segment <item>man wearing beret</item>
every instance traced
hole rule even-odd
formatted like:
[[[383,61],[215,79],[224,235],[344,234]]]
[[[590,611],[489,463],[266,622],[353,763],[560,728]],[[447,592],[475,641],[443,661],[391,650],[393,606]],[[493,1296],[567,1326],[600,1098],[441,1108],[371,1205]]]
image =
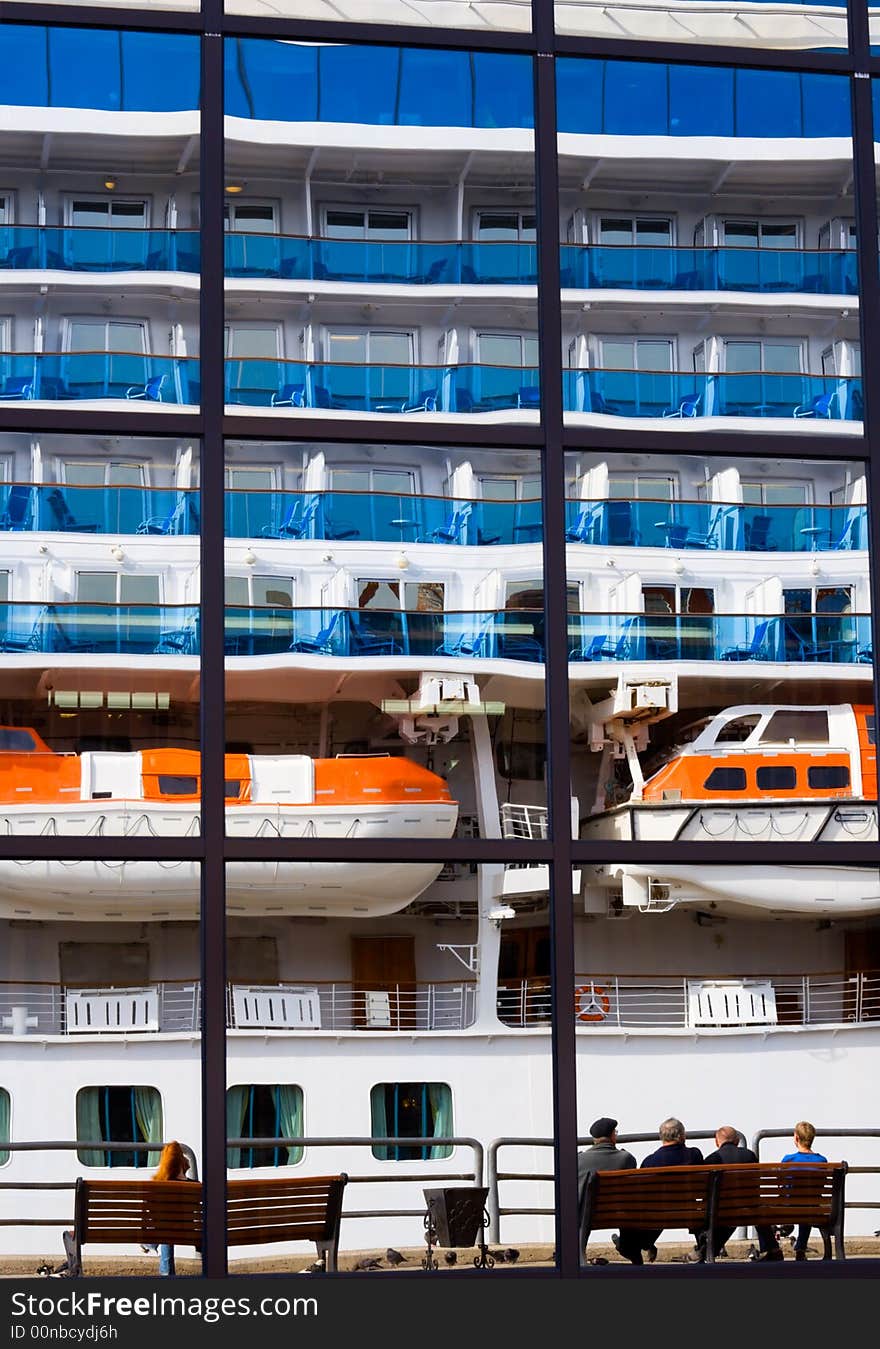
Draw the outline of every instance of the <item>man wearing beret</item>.
[[[583,1202],[584,1191],[590,1175],[594,1172],[608,1170],[634,1169],[637,1164],[633,1155],[624,1149],[617,1146],[617,1121],[609,1117],[600,1117],[590,1126],[590,1133],[593,1141],[591,1146],[578,1152],[578,1187],[579,1203]]]

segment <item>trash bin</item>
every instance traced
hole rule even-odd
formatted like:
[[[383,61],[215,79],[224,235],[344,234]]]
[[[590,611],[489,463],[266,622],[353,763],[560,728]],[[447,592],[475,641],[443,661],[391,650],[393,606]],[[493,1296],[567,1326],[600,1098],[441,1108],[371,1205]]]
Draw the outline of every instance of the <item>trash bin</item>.
[[[423,1189],[429,1222],[435,1234],[434,1244],[444,1247],[471,1247],[482,1243],[485,1204],[488,1194],[488,1187],[460,1187]]]

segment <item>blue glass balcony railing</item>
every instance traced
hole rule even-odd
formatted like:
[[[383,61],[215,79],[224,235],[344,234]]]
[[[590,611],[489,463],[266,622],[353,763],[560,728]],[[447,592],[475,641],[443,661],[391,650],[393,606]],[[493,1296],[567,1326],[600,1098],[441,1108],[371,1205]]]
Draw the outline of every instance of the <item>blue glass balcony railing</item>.
[[[518,609],[464,612],[338,609],[328,610],[285,607],[227,607],[225,649],[230,657],[280,654],[346,657],[402,656],[419,658],[506,659],[535,663],[544,660],[544,619],[542,610]],[[765,662],[799,664],[865,664],[873,661],[870,615],[810,613],[761,617],[738,615],[676,615],[572,613],[568,615],[569,659],[575,663],[607,660]],[[194,605],[96,604],[65,602],[42,604],[13,602],[0,605],[0,652],[7,654],[194,656],[199,650],[199,610]]]
[[[296,279],[420,285],[481,284],[537,285],[536,244],[532,242],[502,241],[497,242],[333,239],[231,232],[226,235],[226,274],[235,277],[259,276]]]
[[[864,664],[872,662],[871,620],[869,614],[809,614],[765,616],[725,615],[626,614],[608,615],[583,613],[568,615],[570,662],[594,662],[608,660],[762,662],[801,664]]]
[[[82,271],[177,271],[198,273],[200,264],[199,232],[195,230],[5,225],[0,227],[0,269],[14,269]]]
[[[561,249],[561,280],[564,288],[598,289],[602,288],[677,291],[754,291],[764,293],[799,293],[853,295],[858,293],[857,255],[854,250],[820,251],[730,247],[696,248],[562,244]]]
[[[198,404],[200,395],[199,358],[110,351],[78,351],[57,353],[0,353],[0,401],[44,400],[117,399],[150,403]]]
[[[540,499],[529,499],[513,502],[451,499],[421,495],[347,492],[258,492],[231,490],[225,495],[226,535],[232,538],[314,539],[335,540],[358,539],[378,542],[468,545],[511,544],[542,540]]]
[[[60,654],[192,655],[198,653],[198,607],[190,605],[100,604],[60,602],[51,604],[9,603],[0,605],[0,651],[7,654],[49,653]]]
[[[796,418],[814,421],[863,419],[863,398],[860,377],[803,373],[745,372],[697,373],[603,368],[563,371],[564,410],[634,417],[686,418],[712,416],[741,416],[765,418]]]
[[[197,534],[199,529],[198,491],[194,490],[164,489],[128,486],[79,486],[68,484],[41,484],[11,483],[0,488],[0,530],[24,532],[29,531],[63,532],[67,533],[177,535]]]
[[[863,505],[825,505],[773,506],[662,500],[569,500],[566,504],[566,540],[571,543],[595,544],[610,547],[662,547],[679,549],[717,549],[736,552],[835,551],[867,548],[867,507]]]
[[[444,411],[459,413],[477,413],[522,408],[537,410],[541,404],[537,368],[473,364],[452,366],[333,363],[244,358],[226,360],[226,402],[235,405],[328,409],[358,412],[368,411],[386,414]]]

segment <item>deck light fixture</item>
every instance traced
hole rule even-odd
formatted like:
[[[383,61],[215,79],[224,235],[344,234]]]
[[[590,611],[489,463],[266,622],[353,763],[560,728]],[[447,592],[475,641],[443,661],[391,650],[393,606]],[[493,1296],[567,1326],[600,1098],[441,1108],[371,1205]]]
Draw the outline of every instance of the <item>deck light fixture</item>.
[[[111,191],[115,190],[117,185],[117,181],[115,177],[109,174],[105,179],[103,184],[106,190]]]

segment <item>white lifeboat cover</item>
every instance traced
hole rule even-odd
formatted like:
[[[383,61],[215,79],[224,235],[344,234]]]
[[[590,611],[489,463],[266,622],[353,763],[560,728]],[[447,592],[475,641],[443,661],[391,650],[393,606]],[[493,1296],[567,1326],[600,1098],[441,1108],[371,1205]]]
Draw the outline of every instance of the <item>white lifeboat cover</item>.
[[[142,799],[142,757],[140,752],[116,752],[94,751],[81,754],[81,800],[104,799]]]
[[[308,755],[259,756],[253,755],[249,757],[251,777],[251,802],[283,802],[293,804],[312,804],[314,800],[314,760]]]

